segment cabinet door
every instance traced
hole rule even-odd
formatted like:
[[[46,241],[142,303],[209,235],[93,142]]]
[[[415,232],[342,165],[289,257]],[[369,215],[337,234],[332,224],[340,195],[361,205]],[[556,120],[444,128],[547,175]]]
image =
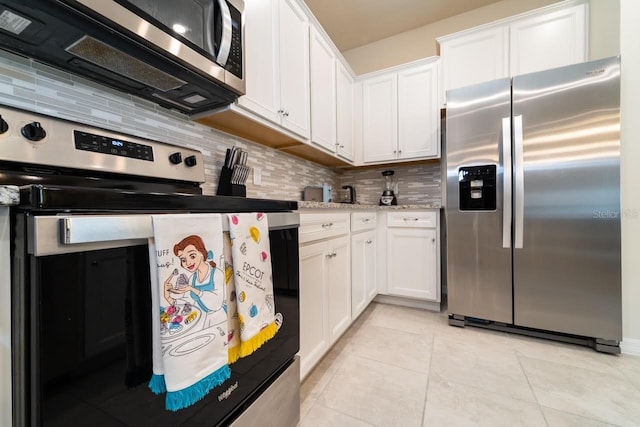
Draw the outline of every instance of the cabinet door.
[[[351,269],[349,246],[350,240],[348,236],[332,239],[327,242],[328,251],[327,256],[327,260],[328,272],[327,276],[328,298],[328,311],[330,343],[335,342],[351,323],[351,280],[350,267]]]
[[[282,125],[289,130],[296,133],[305,138],[310,138],[310,113],[309,78],[309,33],[308,18],[300,7],[296,4],[295,0],[280,0],[279,7],[279,17],[280,85]]]
[[[301,246],[299,251],[300,263],[300,348],[299,353],[301,360],[301,377],[305,377],[307,373],[311,370],[329,348],[329,333],[327,319],[327,256],[325,242]]]
[[[586,42],[587,38],[586,11],[586,5],[582,4],[576,6],[531,17],[514,22],[510,27],[510,70],[512,76],[583,62],[587,59]]]
[[[498,26],[452,37],[440,43],[440,52],[442,63],[443,91],[509,76],[509,31],[508,26]]]
[[[388,228],[387,232],[388,294],[431,300],[437,300],[437,246],[436,229],[399,228]]]
[[[370,230],[368,231],[359,233],[352,235],[351,239],[352,269],[352,318],[355,319],[367,306],[377,294],[376,271],[376,230]]]
[[[395,160],[397,156],[397,75],[394,73],[372,78],[362,83],[363,97],[363,127],[362,131],[363,151],[363,162],[373,162],[391,160]]]
[[[336,89],[335,56],[329,45],[321,34],[312,25],[310,33],[310,59],[311,105],[311,141],[334,153],[336,149]]]
[[[436,157],[439,153],[439,128],[440,118],[438,98],[438,62],[430,63],[398,72],[398,159],[405,159],[425,157]]]
[[[280,104],[278,60],[279,56],[278,45],[278,0],[245,0],[245,9],[244,46],[246,94],[238,98],[238,104],[259,115],[276,123],[280,123]]]
[[[340,61],[336,61],[336,83],[337,101],[336,110],[337,126],[337,141],[336,152],[339,156],[351,161],[354,160],[354,81],[348,70]]]

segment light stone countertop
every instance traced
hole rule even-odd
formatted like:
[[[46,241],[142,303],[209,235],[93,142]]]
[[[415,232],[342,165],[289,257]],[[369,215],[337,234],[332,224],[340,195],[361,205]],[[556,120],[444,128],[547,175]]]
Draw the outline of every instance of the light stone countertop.
[[[420,204],[410,205],[384,206],[369,204],[359,204],[337,203],[331,203],[308,201],[298,201],[298,209],[334,209],[357,210],[398,210],[421,209],[440,209],[442,208],[441,204],[437,203]]]
[[[10,206],[19,204],[20,197],[19,190],[18,186],[8,185],[0,185],[0,206]]]

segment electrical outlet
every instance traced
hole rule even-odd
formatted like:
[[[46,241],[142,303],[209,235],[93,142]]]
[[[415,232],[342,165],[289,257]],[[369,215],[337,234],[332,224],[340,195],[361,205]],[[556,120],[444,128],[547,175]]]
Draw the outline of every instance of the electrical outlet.
[[[261,185],[262,185],[262,173],[261,168],[254,167],[253,170],[253,184],[258,186]]]

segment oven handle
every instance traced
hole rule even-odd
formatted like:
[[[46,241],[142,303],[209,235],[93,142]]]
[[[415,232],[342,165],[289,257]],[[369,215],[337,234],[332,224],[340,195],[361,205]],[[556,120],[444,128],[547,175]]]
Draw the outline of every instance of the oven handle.
[[[146,243],[148,238],[153,237],[152,220],[152,214],[142,215],[70,215],[29,217],[30,237],[28,244],[28,252],[36,256],[40,256],[140,245]],[[294,212],[267,213],[270,230],[294,228],[299,228],[299,214]],[[223,215],[223,230],[228,231],[228,220]]]

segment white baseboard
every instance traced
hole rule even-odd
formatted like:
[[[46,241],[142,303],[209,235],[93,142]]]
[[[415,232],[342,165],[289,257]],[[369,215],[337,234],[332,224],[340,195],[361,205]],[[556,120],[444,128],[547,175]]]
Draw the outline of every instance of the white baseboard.
[[[624,338],[620,344],[621,352],[625,354],[640,356],[640,339]]]
[[[441,312],[441,303],[439,302],[426,301],[417,299],[400,297],[381,294],[378,294],[374,299],[374,301],[389,304],[399,305],[408,307],[424,309],[431,311],[437,312]]]

